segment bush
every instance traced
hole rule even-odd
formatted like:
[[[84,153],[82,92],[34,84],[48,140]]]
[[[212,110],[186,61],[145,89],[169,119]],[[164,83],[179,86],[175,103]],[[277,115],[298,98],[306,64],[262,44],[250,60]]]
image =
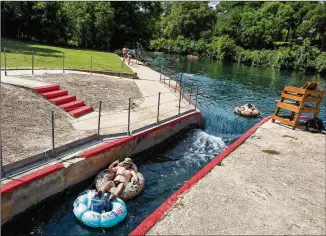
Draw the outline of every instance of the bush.
[[[251,64],[252,62],[251,55],[249,50],[246,50],[239,46],[236,46],[234,51],[233,60],[239,62],[237,63]]]
[[[213,56],[218,59],[221,60],[227,59],[231,59],[234,53],[235,44],[234,40],[229,37],[230,36],[225,35],[225,36],[216,37],[212,42],[210,45],[210,48],[212,55]]]
[[[198,53],[202,55],[206,55],[207,53],[207,45],[203,39],[201,39],[197,41],[194,46],[194,50]]]
[[[254,66],[263,66],[265,67],[270,66],[273,64],[271,63],[272,59],[271,59],[273,56],[273,52],[269,50],[255,50],[250,52],[252,53],[248,54],[250,55],[252,64]]]
[[[323,53],[321,54],[316,58],[315,63],[316,70],[321,73],[323,72],[324,74],[326,71],[326,53]]]
[[[307,72],[314,71],[316,71],[315,63],[315,59],[317,58],[320,53],[320,50],[314,47],[310,46],[311,44],[310,40],[309,39],[305,39],[302,46],[295,46],[293,47],[295,55],[294,66],[295,69]]]
[[[279,69],[292,69],[295,58],[294,57],[294,52],[289,48],[281,48],[277,50],[276,51],[272,60],[272,67]]]

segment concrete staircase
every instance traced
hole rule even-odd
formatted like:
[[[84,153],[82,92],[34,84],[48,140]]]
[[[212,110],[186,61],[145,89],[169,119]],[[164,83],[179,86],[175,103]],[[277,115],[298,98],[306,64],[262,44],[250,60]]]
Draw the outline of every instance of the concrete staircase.
[[[34,87],[33,89],[39,94],[49,101],[67,112],[72,116],[76,118],[77,117],[87,114],[93,111],[93,108],[90,106],[86,106],[84,102],[85,101],[77,100],[76,97],[77,96],[69,95],[67,90],[61,90],[59,85],[53,84],[52,85],[48,85],[39,87]]]

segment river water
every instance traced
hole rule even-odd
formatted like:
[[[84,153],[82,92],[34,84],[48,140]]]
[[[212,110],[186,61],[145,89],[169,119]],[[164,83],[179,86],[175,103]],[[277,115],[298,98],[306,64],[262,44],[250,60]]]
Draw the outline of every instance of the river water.
[[[320,81],[320,89],[326,90],[326,79],[318,76],[309,76],[295,72],[279,71],[271,69],[254,68],[235,64],[227,64],[211,60],[185,61],[181,57],[178,61],[172,60],[165,62],[164,65],[170,67],[177,74],[183,72],[184,79],[199,86],[198,105],[204,116],[205,126],[204,130],[194,129],[176,137],[168,143],[159,147],[142,153],[134,157],[135,162],[146,179],[146,187],[144,192],[137,198],[127,202],[128,212],[127,218],[116,227],[107,229],[91,229],[78,222],[73,215],[72,208],[73,202],[81,191],[85,189],[92,183],[93,179],[88,180],[70,189],[59,194],[27,211],[14,220],[8,223],[2,227],[2,235],[127,235],[191,177],[218,154],[252,126],[260,119],[248,119],[237,116],[232,112],[235,106],[251,103],[255,104],[260,110],[263,117],[270,115],[275,111],[275,100],[279,99],[280,93],[285,85],[302,86],[305,81]],[[322,103],[320,117],[326,121],[326,102]],[[152,68],[159,70],[160,66],[151,64]],[[165,55],[166,59],[174,56]]]

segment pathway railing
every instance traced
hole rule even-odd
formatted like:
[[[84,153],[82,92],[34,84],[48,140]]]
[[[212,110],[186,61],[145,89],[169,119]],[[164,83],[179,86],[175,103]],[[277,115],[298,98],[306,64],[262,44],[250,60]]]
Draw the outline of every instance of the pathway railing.
[[[165,66],[161,65],[160,74],[160,82],[164,84],[170,88],[170,89],[176,93],[179,91],[181,95],[182,98],[186,99],[189,103],[189,105],[194,105],[196,110],[197,106],[198,90],[198,85],[192,80],[184,76],[184,73],[178,73],[173,70],[172,70]]]
[[[167,121],[195,110],[197,105],[191,101],[193,99],[186,100],[186,95],[182,93],[183,90],[181,82],[181,87],[176,90],[177,92],[173,90],[149,95],[142,97],[133,97],[121,100],[116,100],[100,101],[94,104],[86,104],[94,108],[94,112],[90,113],[79,118],[74,119],[71,123],[76,130],[69,130],[65,127],[60,126],[61,119],[56,118],[56,116],[62,116],[63,111],[57,108],[49,113],[49,132],[41,135],[44,142],[49,144],[49,146],[42,145],[39,149],[39,154],[34,156],[39,156],[39,160],[45,160],[52,161],[60,157],[57,149],[68,144],[62,140],[62,136],[73,134],[73,132],[79,132],[84,131],[98,138],[112,137],[131,136],[138,132],[148,128],[157,126]],[[36,123],[34,127],[20,127],[25,132],[30,134],[39,128]],[[1,167],[4,171],[3,173],[8,172],[8,168],[1,162]],[[11,162],[8,158],[2,156],[6,163]],[[39,133],[35,133],[36,140],[38,139]],[[196,93],[190,93],[195,97]]]
[[[88,72],[92,74],[95,72],[105,72],[128,73],[129,68],[124,61],[116,60],[112,61],[109,57],[104,56],[84,56],[76,58],[76,55],[65,54],[65,52],[55,51],[50,51],[50,49],[28,50],[22,50],[12,49],[4,47],[3,50],[3,67],[6,77],[11,69],[19,69],[30,70],[30,74],[34,74],[36,70],[45,69],[52,69],[61,70],[64,74],[66,69],[73,69],[80,70]],[[76,66],[76,61],[78,61],[78,66]]]

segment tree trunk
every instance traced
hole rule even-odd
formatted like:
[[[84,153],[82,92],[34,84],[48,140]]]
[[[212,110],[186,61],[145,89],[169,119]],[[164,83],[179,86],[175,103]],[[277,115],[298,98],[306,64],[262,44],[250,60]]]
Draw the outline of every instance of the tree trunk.
[[[292,34],[291,40],[291,44],[292,42],[296,32],[296,30],[295,28]]]
[[[287,33],[286,40],[284,41],[288,42],[289,32],[290,32],[290,28],[289,26]]]

